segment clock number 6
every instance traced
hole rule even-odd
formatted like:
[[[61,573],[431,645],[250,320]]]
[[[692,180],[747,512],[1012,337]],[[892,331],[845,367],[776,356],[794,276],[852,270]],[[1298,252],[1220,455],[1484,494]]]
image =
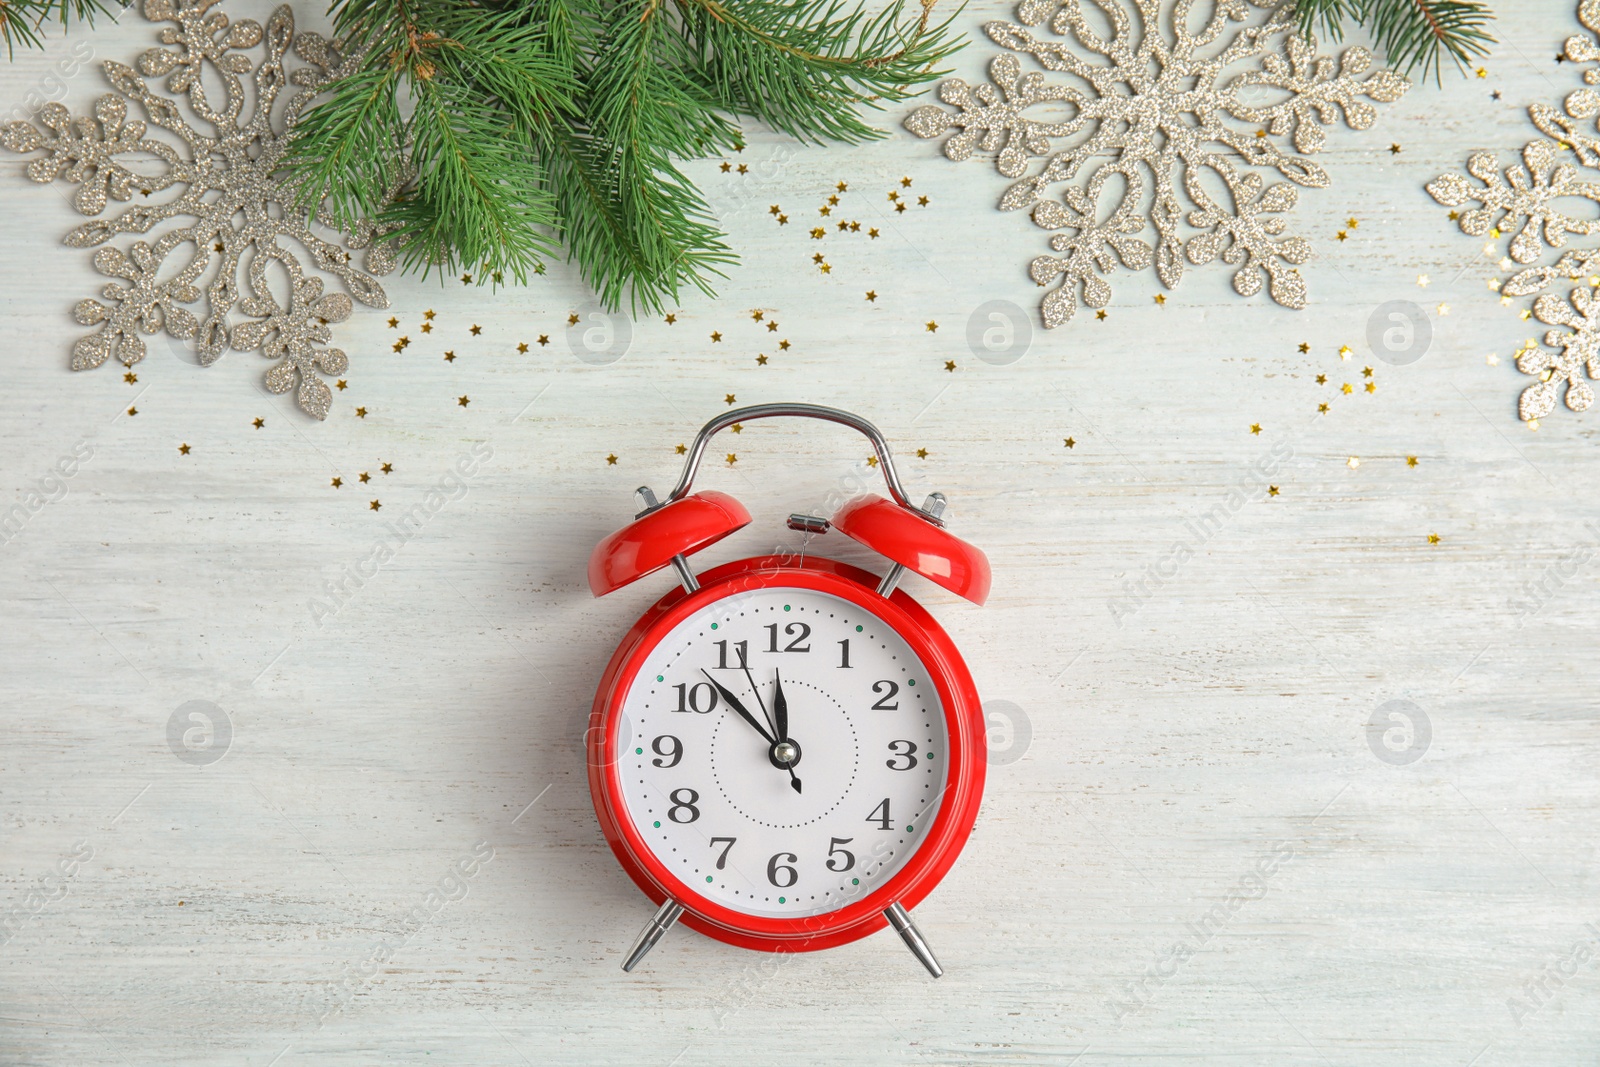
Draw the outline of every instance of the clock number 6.
[[[888,747],[890,751],[896,754],[894,758],[885,761],[885,765],[891,770],[900,771],[906,771],[915,767],[918,761],[914,753],[917,747],[916,742],[909,740],[897,740],[889,743]],[[903,765],[897,762],[901,757],[907,761]]]
[[[712,847],[716,847],[719,843],[726,842],[726,843],[715,864],[717,870],[725,870],[728,854],[732,847],[736,842],[736,838],[730,837],[714,837],[709,840]]]
[[[839,873],[851,870],[855,864],[855,856],[849,850],[837,847],[852,842],[854,838],[831,838],[828,859],[825,864],[829,870]],[[842,857],[841,865],[835,866],[834,856]]]
[[[682,787],[671,792],[670,797],[673,803],[667,814],[669,819],[675,823],[684,824],[695,822],[700,816],[700,810],[694,805],[699,798],[699,794],[693,789]],[[679,811],[687,811],[687,817],[679,817]],[[686,794],[688,799],[681,799],[679,794]]]
[[[798,857],[792,853],[778,853],[772,857],[767,866],[767,876],[770,883],[777,888],[789,888],[796,884],[798,877],[798,873],[795,867],[787,865],[798,861]],[[780,881],[778,872],[787,872],[786,880]]]
[[[677,737],[670,735],[662,735],[655,738],[652,743],[652,749],[660,758],[651,760],[654,767],[665,769],[669,769],[676,766],[680,762],[682,754],[682,744]],[[670,748],[663,748],[663,742],[670,743]],[[672,761],[663,763],[663,758]]]

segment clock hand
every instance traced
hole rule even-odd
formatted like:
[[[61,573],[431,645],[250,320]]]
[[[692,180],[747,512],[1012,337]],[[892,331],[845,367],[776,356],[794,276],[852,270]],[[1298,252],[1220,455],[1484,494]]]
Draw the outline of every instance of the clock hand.
[[[781,688],[781,678],[775,670],[773,712],[775,719],[774,725],[779,739],[778,748],[785,748],[795,754],[781,764],[789,773],[792,786],[797,793],[801,793],[801,782],[795,774],[793,767],[794,760],[798,755],[798,751],[788,733],[788,712],[786,699]]]
[[[721,684],[706,671],[702,668],[702,672],[713,686],[725,704],[729,706],[765,739],[770,744],[774,744],[778,741],[769,733],[767,728],[752,715],[742,704],[734,694]]]
[[[773,710],[775,731],[780,740],[789,740],[787,702],[781,687],[781,677],[775,669]]]
[[[747,661],[742,661],[740,665],[745,674],[764,716],[772,727],[776,739],[782,741],[786,736],[785,730],[774,721],[771,713],[769,713],[752,675]]]

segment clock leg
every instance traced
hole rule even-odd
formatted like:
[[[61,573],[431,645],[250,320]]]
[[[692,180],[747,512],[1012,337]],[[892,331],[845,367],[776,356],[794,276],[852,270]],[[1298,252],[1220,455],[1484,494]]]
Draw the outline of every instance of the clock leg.
[[[927,943],[903,906],[897,902],[885,910],[884,915],[911,951],[923,964],[934,978],[942,977],[942,969]]]
[[[636,966],[650,951],[661,938],[675,923],[684,909],[682,905],[669,897],[650,920],[635,942],[621,968],[626,972],[631,972]]]

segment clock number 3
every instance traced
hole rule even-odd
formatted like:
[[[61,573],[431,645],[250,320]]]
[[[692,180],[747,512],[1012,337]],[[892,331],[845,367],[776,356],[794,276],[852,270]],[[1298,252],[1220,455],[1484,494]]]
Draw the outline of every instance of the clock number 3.
[[[888,747],[891,752],[895,753],[895,757],[885,761],[885,765],[891,770],[906,771],[915,767],[918,762],[917,758],[914,754],[917,747],[916,742],[909,740],[897,740],[889,743]],[[897,761],[902,758],[907,761],[903,764]]]

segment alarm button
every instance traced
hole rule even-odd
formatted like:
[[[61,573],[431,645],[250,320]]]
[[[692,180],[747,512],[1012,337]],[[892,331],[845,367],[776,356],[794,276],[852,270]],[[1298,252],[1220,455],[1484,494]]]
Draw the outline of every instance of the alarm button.
[[[595,597],[605,595],[671,564],[674,556],[693,554],[742,528],[752,520],[747,510],[733,496],[715,491],[701,491],[650,510],[630,524],[602,540],[592,552],[588,566],[588,581]]]
[[[834,517],[833,526],[851,538],[973,603],[981,605],[987,599],[991,584],[991,572],[988,560],[983,552],[908,509],[879,496],[866,496],[846,504]]]

